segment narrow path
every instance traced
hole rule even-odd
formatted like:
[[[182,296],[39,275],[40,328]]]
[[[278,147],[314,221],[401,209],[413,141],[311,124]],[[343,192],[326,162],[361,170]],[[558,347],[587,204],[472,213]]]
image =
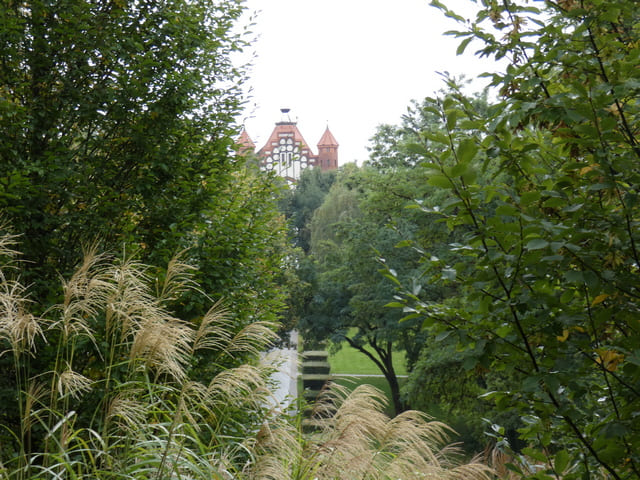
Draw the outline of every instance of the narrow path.
[[[263,363],[272,365],[278,370],[272,374],[271,379],[276,386],[270,403],[273,409],[279,412],[286,412],[292,415],[296,413],[295,407],[297,395],[298,357],[297,348],[290,348],[286,349],[275,349],[267,353],[262,360]]]

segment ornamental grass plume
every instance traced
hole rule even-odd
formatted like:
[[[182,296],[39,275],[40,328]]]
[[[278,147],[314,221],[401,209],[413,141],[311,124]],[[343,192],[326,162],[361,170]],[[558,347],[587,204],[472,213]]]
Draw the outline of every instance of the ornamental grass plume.
[[[153,311],[157,316],[149,318],[141,319],[139,326],[135,331],[130,351],[130,366],[135,368],[139,363],[144,364],[145,368],[155,372],[156,376],[167,374],[180,383],[184,382],[187,377],[187,368],[190,364],[191,354],[191,346],[194,335],[193,329],[183,321],[168,316],[164,316],[160,310]]]
[[[0,427],[0,478],[15,479],[52,478],[168,478],[176,475],[186,478],[228,478],[246,462],[247,451],[240,447],[245,439],[258,429],[267,409],[266,371],[246,364],[275,337],[270,323],[260,322],[240,328],[220,301],[202,319],[191,322],[175,317],[170,307],[185,289],[194,289],[190,276],[193,269],[178,258],[169,264],[167,271],[156,276],[163,281],[155,282],[149,267],[131,258],[120,259],[99,253],[95,247],[89,248],[73,275],[61,281],[61,302],[53,306],[34,305],[43,312],[42,319],[31,314],[27,288],[20,283],[13,237],[0,235],[0,350],[14,367],[3,372],[5,384],[15,385],[16,410],[6,409],[11,421]],[[206,358],[208,379],[192,368]]]
[[[313,411],[314,432],[306,435],[299,427],[302,418],[269,412],[267,380],[272,368],[251,365],[276,337],[271,323],[257,321],[240,329],[223,303],[216,303],[203,318],[193,323],[175,317],[169,306],[183,288],[190,288],[189,269],[180,259],[173,262],[156,291],[148,267],[132,259],[118,260],[90,249],[74,274],[62,284],[62,302],[46,311],[47,321],[30,314],[26,289],[8,273],[13,264],[0,265],[0,342],[5,355],[13,357],[19,419],[4,428],[10,434],[0,437],[0,479],[75,478],[167,479],[172,478],[241,480],[284,479],[406,479],[483,480],[491,478],[489,468],[476,462],[456,463],[456,449],[446,445],[450,429],[415,412],[406,412],[392,420],[383,413],[386,401],[380,391],[362,385],[351,393],[333,384]],[[38,337],[50,342],[47,353],[56,352],[48,365],[37,371],[39,350]],[[0,235],[0,259],[13,258],[12,243]],[[204,379],[191,368],[205,357],[210,378]]]
[[[149,408],[148,404],[140,400],[140,389],[132,389],[132,390],[121,392],[115,395],[109,403],[105,419],[108,425],[113,425],[118,429],[125,434],[134,434],[140,431],[146,424]]]
[[[20,282],[9,280],[2,274],[3,280],[0,284],[0,340],[7,340],[12,354],[17,358],[26,353],[30,353],[33,355],[37,337],[44,338],[42,320],[29,312],[28,306],[30,302],[26,297],[27,289]],[[4,350],[0,354],[8,352]]]
[[[92,386],[92,380],[77,372],[72,370],[71,368],[68,368],[58,375],[57,387],[60,398],[69,395],[74,399],[79,400],[83,395],[91,390]]]
[[[193,353],[199,350],[204,350],[223,351],[226,345],[228,345],[233,336],[229,326],[229,311],[220,299],[208,311],[203,317],[199,325],[194,337],[192,352]]]
[[[311,419],[316,431],[307,437],[297,436],[291,428],[264,428],[255,446],[256,458],[253,468],[244,478],[297,479],[308,479],[327,480],[340,478],[378,480],[405,480],[422,479],[445,480],[490,480],[493,476],[491,469],[475,459],[466,463],[457,461],[461,456],[457,448],[447,443],[452,430],[440,422],[431,421],[421,412],[407,411],[392,419],[382,413],[387,403],[383,393],[368,385],[361,385],[350,393],[343,387],[333,384],[325,392],[314,409]]]
[[[109,274],[114,285],[114,289],[106,304],[105,321],[106,330],[109,336],[119,336],[118,341],[123,343],[128,341],[143,321],[150,318],[155,318],[159,316],[157,299],[151,294],[149,286],[151,279],[148,273],[149,267],[132,258],[127,258],[123,260],[118,260],[110,267]]]
[[[109,259],[107,255],[97,253],[97,245],[93,244],[84,254],[82,262],[72,275],[69,280],[61,279],[63,294],[63,302],[51,308],[45,315],[53,315],[59,318],[51,323],[50,328],[60,330],[63,335],[63,341],[67,342],[72,337],[78,335],[84,335],[94,341],[92,329],[87,320],[97,317],[102,310],[108,299],[113,293],[114,287],[110,277],[111,273]]]

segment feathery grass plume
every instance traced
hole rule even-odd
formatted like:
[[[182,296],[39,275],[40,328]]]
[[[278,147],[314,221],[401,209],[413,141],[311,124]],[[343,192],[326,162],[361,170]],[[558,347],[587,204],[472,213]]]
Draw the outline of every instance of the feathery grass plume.
[[[194,352],[203,349],[223,351],[233,338],[230,329],[229,311],[220,299],[212,306],[202,319],[198,328],[195,334],[192,351]]]
[[[257,321],[247,325],[234,335],[224,348],[224,353],[232,358],[237,354],[248,355],[257,357],[272,344],[278,338],[275,329],[276,325],[271,322]]]
[[[314,414],[316,424],[321,430],[311,438],[310,444],[306,446],[302,458],[311,463],[300,469],[312,473],[314,479],[346,478],[385,479],[420,479],[424,478],[449,480],[488,480],[492,478],[492,469],[474,459],[468,463],[458,464],[455,448],[447,445],[450,429],[441,423],[430,421],[423,413],[408,411],[390,420],[383,412],[386,402],[382,393],[373,387],[362,384],[349,394],[343,387],[332,385],[320,400],[321,404]]]
[[[83,394],[89,392],[92,387],[93,381],[68,367],[68,368],[58,375],[57,389],[61,397],[68,395],[75,399],[79,399]]]
[[[49,390],[47,385],[32,378],[29,382],[24,398],[25,405],[23,412],[24,431],[29,431],[38,415],[40,410],[43,405],[42,403],[49,393]]]
[[[275,480],[286,479],[314,479],[314,465],[310,458],[304,458],[305,442],[297,425],[291,423],[289,418],[281,415],[271,418],[269,422],[264,422],[255,437],[246,442],[247,446],[254,454],[253,461],[245,466],[241,479],[271,479]]]
[[[85,335],[93,341],[93,333],[87,321],[91,318],[95,318],[102,310],[113,293],[114,287],[109,270],[108,258],[105,254],[97,254],[97,246],[94,245],[85,251],[82,264],[75,271],[68,281],[62,280],[64,298],[62,303],[53,307],[52,311],[60,311],[60,319],[53,322],[50,328],[59,328],[63,333],[65,343],[73,335]]]
[[[223,406],[227,404],[232,405],[238,405],[245,404],[250,402],[258,404],[264,399],[258,397],[258,393],[267,394],[264,375],[262,370],[250,365],[245,364],[238,367],[224,370],[217,374],[211,381],[207,390],[207,394],[208,402],[212,405]]]
[[[45,339],[41,325],[42,320],[29,312],[26,306],[29,301],[26,297],[26,288],[18,282],[6,280],[0,283],[0,339],[6,339],[9,343],[13,354],[17,357],[26,352],[33,354],[36,338],[39,336]],[[0,355],[7,352],[3,351]]]
[[[15,247],[18,246],[17,235],[10,234],[8,231],[8,224],[4,222],[0,222],[0,248],[0,259],[2,263],[0,270],[0,282],[4,282],[8,280],[4,269],[13,268],[13,260],[21,254]]]
[[[187,381],[182,387],[178,403],[176,415],[177,421],[182,422],[183,417],[196,431],[200,431],[201,412],[204,411],[209,414],[212,412],[207,408],[208,388],[199,382],[193,381]]]
[[[185,322],[171,317],[160,309],[150,309],[148,313],[153,313],[154,317],[141,319],[139,327],[135,333],[130,351],[131,366],[135,366],[140,360],[148,368],[155,371],[156,375],[168,374],[181,384],[187,376],[186,369],[190,363],[194,331]]]
[[[123,342],[134,333],[145,319],[163,317],[157,300],[149,291],[150,278],[148,274],[148,267],[132,258],[127,258],[123,260],[116,260],[115,264],[110,267],[109,274],[114,285],[114,291],[107,301],[106,310],[106,328],[109,336],[113,336],[119,331],[120,342]]]
[[[158,283],[156,297],[161,301],[170,301],[175,300],[180,297],[181,293],[189,289],[194,289],[200,291],[197,284],[193,279],[192,272],[197,269],[193,266],[183,261],[184,256],[188,250],[183,250],[172,257],[168,264],[163,281]]]
[[[146,425],[148,409],[148,405],[136,398],[135,392],[127,392],[125,393],[119,393],[109,401],[106,417],[106,421],[110,424],[115,424],[126,433],[135,434],[142,430]]]
[[[497,478],[501,480],[517,480],[529,475],[533,476],[540,468],[539,461],[522,454],[518,454],[510,452],[510,447],[499,447],[496,445],[487,445],[482,455],[483,461],[489,465],[496,473]],[[600,473],[594,475],[593,478],[609,478]],[[560,479],[567,472],[557,472]],[[524,474],[518,474],[515,470],[518,470]]]

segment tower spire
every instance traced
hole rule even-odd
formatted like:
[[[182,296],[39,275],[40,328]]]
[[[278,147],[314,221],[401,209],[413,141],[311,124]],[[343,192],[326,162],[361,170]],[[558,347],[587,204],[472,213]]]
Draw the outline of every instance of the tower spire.
[[[327,125],[326,129],[318,143],[318,164],[322,170],[332,170],[338,168],[338,150],[339,144],[331,132],[328,125]]]

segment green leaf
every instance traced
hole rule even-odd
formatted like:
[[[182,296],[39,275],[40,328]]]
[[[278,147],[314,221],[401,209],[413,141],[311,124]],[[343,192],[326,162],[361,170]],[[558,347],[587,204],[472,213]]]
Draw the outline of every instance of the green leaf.
[[[439,333],[435,338],[436,342],[440,342],[450,336],[453,332],[450,330],[446,330],[446,331]]]
[[[531,191],[533,192],[526,192],[521,195],[520,200],[520,204],[524,206],[528,206],[533,203],[538,201],[541,197],[540,192],[536,191]]]
[[[575,293],[574,291],[570,289],[566,289],[562,294],[560,298],[560,302],[564,304],[565,304],[571,301],[574,297]]]
[[[456,110],[451,110],[446,113],[446,122],[447,128],[448,130],[452,130],[455,128],[457,120],[458,115],[458,111]]]
[[[473,159],[476,154],[478,150],[478,146],[473,138],[465,138],[460,144],[457,152],[458,160],[462,163],[467,163]]]
[[[450,180],[446,177],[442,175],[435,175],[430,177],[427,181],[428,184],[435,187],[441,188],[445,188],[449,189],[454,187],[453,186]]]
[[[442,277],[448,280],[455,281],[457,277],[457,273],[455,269],[450,268],[446,268],[442,270]]]
[[[449,139],[444,133],[438,132],[433,132],[429,131],[424,133],[424,137],[429,140],[436,143],[448,146],[449,144]]]
[[[499,205],[496,209],[496,213],[497,215],[506,216],[516,216],[519,212],[517,208],[512,205],[508,204],[501,204],[503,205]]]
[[[386,304],[385,303],[384,307],[391,308],[404,308],[405,306],[405,304],[400,302],[390,302]]]
[[[427,150],[426,146],[420,143],[409,143],[405,145],[405,149],[406,149],[408,153],[422,155],[424,156],[427,152]]]
[[[569,454],[566,450],[561,450],[556,453],[554,460],[554,469],[557,474],[562,474],[566,470],[568,465],[571,458]]]
[[[521,468],[518,466],[512,463],[506,463],[505,466],[505,468],[516,473],[520,475],[524,475],[524,474]]]
[[[530,250],[536,250],[546,248],[549,244],[550,243],[546,240],[541,238],[535,238],[531,240],[525,245],[525,249]]]
[[[462,55],[464,52],[466,48],[473,38],[474,37],[468,37],[463,40],[458,46],[456,50],[456,55]]]
[[[536,449],[531,447],[526,447],[522,449],[522,453],[534,459],[539,462],[545,463],[547,462],[547,458],[545,454],[539,450]]]
[[[510,324],[505,324],[501,326],[496,330],[496,334],[501,338],[506,338],[513,330]]]
[[[404,239],[406,240],[402,240],[395,245],[396,248],[402,248],[406,247],[411,246],[414,244],[414,241],[409,239]]]
[[[579,210],[583,207],[584,204],[582,203],[578,204],[570,205],[568,206],[563,208],[562,211],[565,212],[570,213],[575,212]]]
[[[569,271],[564,273],[564,276],[567,281],[571,283],[583,283],[584,279],[583,272],[579,271]]]

